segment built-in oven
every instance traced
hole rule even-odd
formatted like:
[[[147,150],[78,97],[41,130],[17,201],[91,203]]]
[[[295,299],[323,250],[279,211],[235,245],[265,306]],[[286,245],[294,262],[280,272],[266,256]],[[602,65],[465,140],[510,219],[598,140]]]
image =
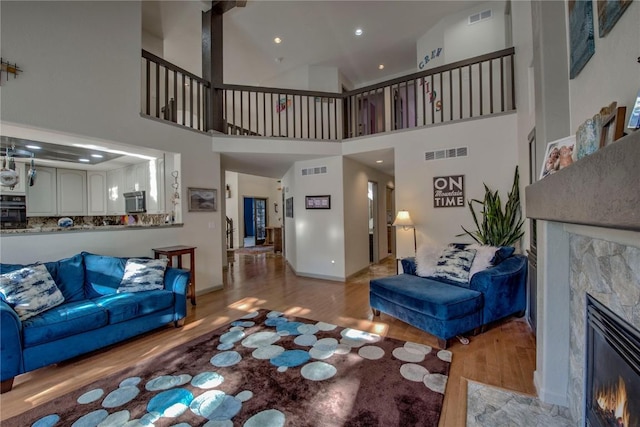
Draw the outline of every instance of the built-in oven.
[[[16,229],[27,228],[26,201],[26,196],[22,195],[0,195],[0,228],[5,229]]]
[[[146,195],[145,191],[135,191],[123,194],[125,202],[125,210],[127,214],[134,213],[146,213]]]

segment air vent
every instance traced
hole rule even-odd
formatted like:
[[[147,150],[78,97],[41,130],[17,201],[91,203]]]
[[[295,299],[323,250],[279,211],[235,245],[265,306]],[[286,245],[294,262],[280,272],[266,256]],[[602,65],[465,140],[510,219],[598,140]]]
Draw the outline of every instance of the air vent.
[[[469,16],[468,20],[468,24],[471,25],[491,18],[492,16],[492,11],[493,10],[489,9],[473,15]]]
[[[449,158],[464,157],[468,156],[468,147],[460,147],[458,148],[453,148],[449,149],[426,152],[425,155],[425,161],[437,160]]]
[[[326,174],[327,172],[327,167],[325,166],[319,166],[321,167],[304,168],[301,170],[302,176],[316,175],[319,174]]]

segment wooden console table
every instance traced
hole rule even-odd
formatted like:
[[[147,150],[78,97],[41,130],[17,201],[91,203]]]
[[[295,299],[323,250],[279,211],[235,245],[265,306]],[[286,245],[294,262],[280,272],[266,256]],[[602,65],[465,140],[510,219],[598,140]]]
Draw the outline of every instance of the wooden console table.
[[[269,244],[274,246],[274,252],[282,252],[282,227],[266,227],[266,235],[265,244]]]
[[[159,248],[153,248],[156,260],[162,255],[168,257],[168,265],[169,267],[173,266],[173,256],[177,257],[177,268],[182,268],[182,256],[186,254],[190,254],[190,269],[189,267],[190,274],[189,289],[187,297],[190,297],[191,304],[195,306],[196,304],[195,281],[195,251],[196,247],[190,246],[176,245],[178,246],[174,246]]]

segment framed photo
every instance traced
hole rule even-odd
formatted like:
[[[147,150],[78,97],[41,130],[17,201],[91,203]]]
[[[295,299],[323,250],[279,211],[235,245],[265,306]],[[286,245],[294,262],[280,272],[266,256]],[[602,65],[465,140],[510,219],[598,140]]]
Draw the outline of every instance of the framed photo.
[[[640,128],[640,91],[638,91],[637,97],[634,106],[630,115],[629,121],[627,127],[631,129],[636,129]]]
[[[285,200],[285,217],[292,218],[294,217],[293,204],[293,197],[290,197]]]
[[[612,112],[608,116],[603,118],[600,142],[600,148],[604,147],[614,142],[624,135],[624,122],[626,114],[626,107],[614,107]]]
[[[305,196],[305,209],[330,209],[331,207],[330,199],[331,195],[323,195],[319,196]]]
[[[576,136],[571,136],[559,140],[548,143],[546,149],[540,174],[540,179],[552,174],[563,168],[572,164],[573,163],[573,159],[572,155],[576,144]]]
[[[204,212],[213,212],[217,210],[217,189],[194,188],[190,187],[188,189],[188,211],[193,212],[201,211]]]

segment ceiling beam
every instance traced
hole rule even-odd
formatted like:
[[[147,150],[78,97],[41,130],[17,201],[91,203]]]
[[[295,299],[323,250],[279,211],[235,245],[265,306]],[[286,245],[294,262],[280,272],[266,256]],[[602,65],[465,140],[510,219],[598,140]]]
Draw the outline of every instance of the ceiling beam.
[[[211,2],[212,9],[218,14],[222,14],[230,10],[235,7],[245,7],[248,0],[218,0]]]

